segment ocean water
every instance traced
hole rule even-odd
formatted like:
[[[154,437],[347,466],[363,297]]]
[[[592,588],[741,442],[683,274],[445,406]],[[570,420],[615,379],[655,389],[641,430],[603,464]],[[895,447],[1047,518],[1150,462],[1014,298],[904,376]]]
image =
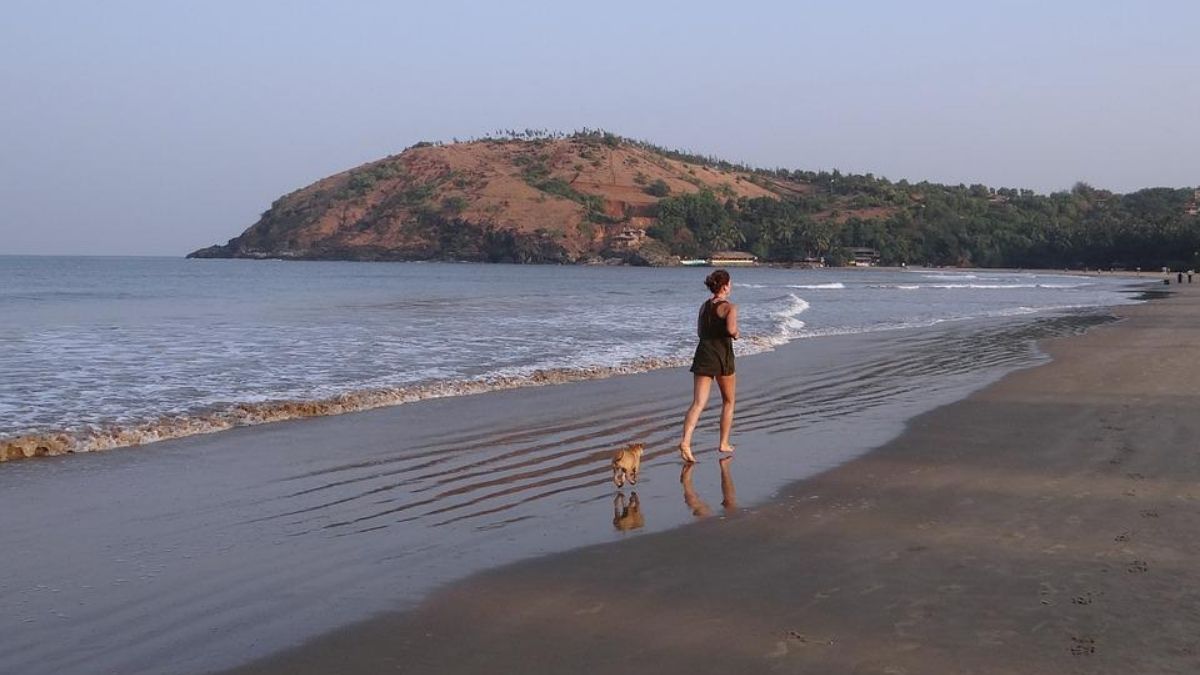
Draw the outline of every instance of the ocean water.
[[[0,397],[0,441],[72,452],[134,444],[274,420],[345,412],[423,399],[634,372],[687,363],[693,348],[695,311],[706,296],[703,267],[669,269],[417,263],[294,262],[141,258],[0,256]],[[915,269],[902,271],[753,268],[731,270],[745,338],[736,345],[742,355],[768,350],[793,340],[928,326],[945,322],[1035,314],[1132,302],[1129,278],[1059,274]]]

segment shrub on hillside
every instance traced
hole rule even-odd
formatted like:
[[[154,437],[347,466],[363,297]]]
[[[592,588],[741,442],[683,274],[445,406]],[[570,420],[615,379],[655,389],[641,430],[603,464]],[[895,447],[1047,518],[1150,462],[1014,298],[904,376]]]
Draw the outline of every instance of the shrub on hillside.
[[[663,179],[658,179],[645,188],[645,193],[658,197],[665,197],[669,195],[671,191],[670,187]]]

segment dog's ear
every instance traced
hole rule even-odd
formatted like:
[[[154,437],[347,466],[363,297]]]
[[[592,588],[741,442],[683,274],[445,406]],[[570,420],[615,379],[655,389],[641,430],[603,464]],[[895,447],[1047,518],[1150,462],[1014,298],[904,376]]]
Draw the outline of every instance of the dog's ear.
[[[637,453],[642,453],[644,450],[644,444],[640,443],[635,443],[630,446],[630,450]]]

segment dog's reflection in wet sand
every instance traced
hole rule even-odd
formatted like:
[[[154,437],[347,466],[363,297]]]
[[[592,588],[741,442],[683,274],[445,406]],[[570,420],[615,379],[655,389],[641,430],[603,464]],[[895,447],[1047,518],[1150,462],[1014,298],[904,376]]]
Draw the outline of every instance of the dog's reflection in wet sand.
[[[618,492],[613,502],[614,511],[613,524],[616,529],[623,532],[642,528],[645,523],[640,507],[640,502],[636,492],[632,492],[627,503],[623,492]]]
[[[696,518],[704,518],[712,515],[712,510],[705,501],[701,499],[695,490],[692,477],[696,464],[688,463],[683,466],[680,477],[685,504]],[[736,493],[731,472],[732,456],[721,457],[719,462],[722,494],[722,505],[726,514],[733,513],[737,508]]]

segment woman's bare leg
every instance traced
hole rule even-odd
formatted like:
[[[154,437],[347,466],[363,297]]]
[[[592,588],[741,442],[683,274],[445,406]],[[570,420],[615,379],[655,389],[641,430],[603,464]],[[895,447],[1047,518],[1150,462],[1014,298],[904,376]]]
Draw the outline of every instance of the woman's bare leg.
[[[733,452],[734,448],[730,443],[729,439],[732,427],[735,402],[736,384],[736,374],[727,376],[720,376],[716,378],[722,397],[722,409],[720,423],[720,435],[719,452]]]
[[[700,415],[705,406],[711,390],[712,377],[694,374],[694,387],[693,400],[685,415],[682,438],[679,447],[682,459],[686,462],[695,462],[694,456],[691,451],[692,437]]]

